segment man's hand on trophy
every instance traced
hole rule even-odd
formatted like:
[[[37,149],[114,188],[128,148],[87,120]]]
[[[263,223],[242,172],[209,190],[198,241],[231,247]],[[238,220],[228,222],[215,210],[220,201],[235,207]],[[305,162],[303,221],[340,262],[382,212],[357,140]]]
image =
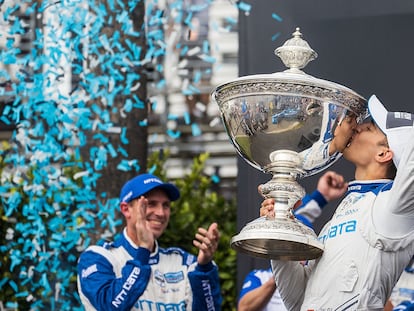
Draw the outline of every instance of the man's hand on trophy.
[[[266,199],[261,203],[260,214],[261,217],[264,216],[271,219],[275,218],[275,213],[274,209],[275,199],[271,198],[267,198],[269,199]],[[293,207],[293,211],[294,210],[299,207],[302,203],[302,200],[298,200]],[[293,215],[292,213],[291,218],[294,218],[294,214]]]
[[[271,198],[268,199],[265,199],[261,204],[260,213],[260,217],[265,216],[269,218],[275,218],[274,205],[275,200]]]
[[[323,196],[328,202],[339,198],[347,191],[348,183],[345,181],[343,176],[335,172],[331,171],[327,171],[327,172],[323,174],[320,178],[318,182],[317,189]]]

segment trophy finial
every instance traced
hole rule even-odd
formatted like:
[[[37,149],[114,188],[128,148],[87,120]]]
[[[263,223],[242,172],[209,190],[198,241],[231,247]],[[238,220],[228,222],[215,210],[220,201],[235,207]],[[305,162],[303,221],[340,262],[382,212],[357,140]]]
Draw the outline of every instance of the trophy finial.
[[[296,27],[295,33],[292,33],[293,38],[288,40],[280,47],[275,50],[275,53],[289,69],[285,70],[288,72],[303,73],[301,69],[305,67],[309,62],[317,58],[317,54],[302,37],[303,36],[301,32],[299,27]]]
[[[302,33],[300,31],[300,27],[296,27],[296,30],[295,31],[292,35],[296,38],[300,37],[300,38],[302,37]]]

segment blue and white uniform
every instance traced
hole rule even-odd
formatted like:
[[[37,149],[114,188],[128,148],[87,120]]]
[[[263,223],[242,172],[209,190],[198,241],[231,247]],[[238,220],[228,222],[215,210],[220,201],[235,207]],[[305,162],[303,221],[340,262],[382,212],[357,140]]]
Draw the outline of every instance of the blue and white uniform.
[[[271,268],[267,269],[257,269],[253,270],[249,273],[247,275],[244,280],[242,288],[239,295],[239,300],[246,294],[251,291],[261,286],[265,283],[272,277],[272,273]],[[284,305],[277,288],[266,306],[260,311],[287,311]]]
[[[414,300],[409,301],[407,300],[408,301],[403,301],[402,303],[395,307],[394,307],[393,311],[414,311]]]
[[[414,255],[409,265],[405,269],[393,290],[390,300],[395,307],[394,310],[399,310],[403,307],[407,308],[407,302],[410,302],[414,304]],[[412,307],[414,310],[414,305]]]
[[[174,311],[191,310],[220,310],[222,300],[217,266],[212,262],[206,265],[198,265],[196,257],[178,248],[160,248],[157,243],[153,254],[145,248],[140,248],[129,239],[124,228],[123,234],[112,243],[107,243],[102,246],[92,246],[82,253],[78,263],[78,289],[83,304],[86,310],[140,310],[145,311],[168,310]]]
[[[305,267],[298,262],[272,260],[272,267],[281,296],[288,310],[382,310],[401,274],[414,254],[414,135],[413,134],[400,161],[396,180],[356,181],[349,184],[348,191],[332,218],[319,233],[319,240],[324,243],[324,253],[319,259],[309,261]],[[318,200],[311,196],[303,200],[317,208]]]

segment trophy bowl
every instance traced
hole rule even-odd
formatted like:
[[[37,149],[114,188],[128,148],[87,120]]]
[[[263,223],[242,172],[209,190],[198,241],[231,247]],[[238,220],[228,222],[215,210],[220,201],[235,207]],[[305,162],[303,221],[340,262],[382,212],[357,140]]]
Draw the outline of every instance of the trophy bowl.
[[[298,184],[297,179],[315,174],[325,169],[340,158],[341,153],[333,147],[338,125],[347,118],[351,118],[357,123],[367,114],[366,100],[351,89],[336,83],[316,78],[301,71],[306,64],[317,57],[316,52],[312,50],[297,28],[290,40],[274,51],[289,69],[282,72],[247,76],[219,85],[211,92],[212,99],[219,107],[221,118],[230,140],[241,157],[254,168],[272,175],[272,179],[259,187],[263,198],[275,198],[275,218],[261,217],[250,222],[243,227],[239,234],[232,238],[230,247],[253,256],[271,259],[292,260],[316,259],[323,254],[323,244],[318,240],[314,231],[296,219],[293,213],[293,207],[305,194],[304,188]]]

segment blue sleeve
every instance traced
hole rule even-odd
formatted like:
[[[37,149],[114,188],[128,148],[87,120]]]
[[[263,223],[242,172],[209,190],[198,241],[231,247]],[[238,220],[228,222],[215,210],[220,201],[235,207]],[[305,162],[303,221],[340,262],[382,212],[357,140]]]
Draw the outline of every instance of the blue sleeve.
[[[308,226],[308,227],[313,229],[313,224],[310,220],[310,219],[303,215],[299,214],[295,214],[296,218],[305,225]]]
[[[312,200],[316,201],[320,208],[323,208],[327,203],[326,199],[323,196],[318,190],[316,190],[310,194],[306,195],[302,200],[302,203],[300,207],[298,208],[300,208],[306,205]]]
[[[317,189],[314,192],[305,196],[302,200],[302,204],[298,208],[294,210],[295,217],[304,224],[309,227],[313,229],[313,222],[319,217],[321,213],[323,208],[327,203],[326,199],[323,196]]]
[[[214,310],[221,310],[222,299],[221,292],[220,283],[217,266],[211,262],[205,265],[201,265],[197,264],[195,270],[188,273],[188,275],[192,290],[193,294],[193,301],[192,310],[200,311],[207,310],[211,311]]]
[[[393,308],[393,311],[414,311],[414,301],[404,301],[400,303],[400,304]]]
[[[242,288],[239,294],[238,300],[240,300],[244,295],[253,290],[261,286],[262,284],[261,280],[257,277],[255,275],[255,269],[248,274],[244,280]]]
[[[104,255],[97,253],[92,250],[88,250],[81,254],[78,264],[78,273],[80,285],[80,290],[97,310],[130,310],[145,290],[149,281],[151,270],[148,261],[150,253],[147,249],[139,248],[135,259],[127,261],[125,265],[122,269],[122,275],[117,278],[114,272],[112,264]]]

